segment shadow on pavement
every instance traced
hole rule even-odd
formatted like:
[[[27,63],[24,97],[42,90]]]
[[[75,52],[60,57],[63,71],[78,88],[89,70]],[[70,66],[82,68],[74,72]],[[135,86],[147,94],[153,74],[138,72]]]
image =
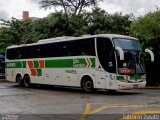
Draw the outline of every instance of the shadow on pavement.
[[[70,87],[62,86],[64,87],[60,86],[46,85],[33,85],[29,88],[19,87],[18,85],[14,85],[11,87],[14,87],[27,90],[27,89],[29,90],[33,89],[46,90],[59,92],[74,93],[82,93],[87,95],[88,94],[104,95],[110,95],[115,96],[122,95],[120,96],[125,95],[132,95],[143,94],[143,93],[139,91],[125,90],[114,91],[102,90],[96,90],[90,93],[87,93],[80,88]]]

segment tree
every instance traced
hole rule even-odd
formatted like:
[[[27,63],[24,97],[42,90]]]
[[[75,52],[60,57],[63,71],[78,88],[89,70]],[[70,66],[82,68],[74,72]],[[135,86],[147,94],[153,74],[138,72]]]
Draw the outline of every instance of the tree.
[[[95,6],[99,4],[97,3],[103,0],[42,0],[38,3],[40,4],[40,8],[44,8],[46,9],[50,8],[54,6],[55,7],[62,7],[66,15],[67,13],[67,15],[70,14],[77,15],[81,13],[82,12],[84,8],[92,6]]]
[[[80,15],[72,16],[69,18],[69,28],[68,26],[69,33],[68,31],[69,34],[67,35],[72,36],[80,36],[86,34],[87,34],[88,26],[87,27],[88,24],[85,18],[85,15],[83,14],[78,14]]]
[[[95,8],[92,12],[84,12],[80,14],[74,15],[66,16],[66,14],[61,11],[62,12],[56,12],[49,15],[47,17],[36,20],[31,21],[33,20],[26,21],[18,20],[14,18],[8,21],[2,20],[4,26],[5,24],[5,27],[0,28],[0,46],[3,52],[4,52],[6,47],[13,44],[21,44],[37,42],[38,40],[43,39],[56,37],[63,36],[80,36],[86,34],[93,34],[108,33],[112,33],[127,34],[127,29],[130,24],[129,17],[130,16],[123,16],[120,14],[115,14],[111,15],[104,11],[99,8]]]
[[[155,57],[155,61],[154,63],[150,63],[150,61],[146,61],[146,65],[147,77],[149,81],[147,82],[151,85],[157,84],[156,83],[156,82],[160,84],[159,78],[160,65],[159,60],[160,62],[160,11],[158,10],[154,12],[149,12],[149,13],[142,17],[142,16],[137,19],[134,20],[131,25],[130,31],[130,35],[131,35],[140,39],[140,41],[143,47],[143,49],[148,48],[150,48],[154,53]]]
[[[91,13],[88,13],[88,16],[86,20],[87,20],[88,24],[88,33],[91,34],[99,34],[108,33],[121,34],[125,34],[125,35],[129,34],[129,30],[131,22],[130,17],[132,16],[128,15],[123,16],[121,13],[109,14],[104,10],[103,10],[99,8],[95,8]]]
[[[3,53],[4,55],[6,47],[10,46],[11,45],[16,44],[16,42],[19,42],[18,35],[18,33],[14,31],[9,28],[0,28],[0,53]]]
[[[22,37],[24,36],[22,35],[28,34],[26,33],[30,32],[32,27],[30,26],[31,22],[32,21],[25,21],[19,20],[15,18],[13,18],[10,20],[5,21],[7,20],[1,20],[2,22],[2,26],[3,24],[4,28],[8,28],[8,30],[12,31],[17,34],[16,37],[15,45],[16,44],[18,44],[23,43],[23,39],[26,39]]]
[[[10,20],[4,21],[6,20],[1,20],[2,23],[1,24],[5,27],[1,27],[0,30],[0,53],[4,53],[5,52],[5,48],[11,45],[18,44],[22,43],[21,42],[21,37],[25,30],[26,29],[23,29],[27,27],[24,27],[24,22],[16,19],[14,18],[13,18],[9,21]]]
[[[151,12],[147,14],[143,17],[139,17],[137,20],[133,21],[131,25],[130,34],[134,36],[139,38],[143,44],[145,48],[146,47],[151,47],[151,45],[153,49],[159,49],[160,47],[160,45],[156,43],[159,43],[160,35],[160,11],[155,11],[157,12]],[[154,45],[155,44],[154,48],[152,45]]]

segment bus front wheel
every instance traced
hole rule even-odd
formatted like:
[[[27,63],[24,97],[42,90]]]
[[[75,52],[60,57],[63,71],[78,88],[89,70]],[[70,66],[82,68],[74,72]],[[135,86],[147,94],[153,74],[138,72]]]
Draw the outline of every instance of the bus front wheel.
[[[29,75],[25,75],[23,79],[24,81],[24,86],[26,87],[30,87],[31,85],[30,79]]]
[[[91,78],[89,77],[84,77],[82,80],[81,85],[82,89],[86,92],[93,92],[94,88],[93,82]]]

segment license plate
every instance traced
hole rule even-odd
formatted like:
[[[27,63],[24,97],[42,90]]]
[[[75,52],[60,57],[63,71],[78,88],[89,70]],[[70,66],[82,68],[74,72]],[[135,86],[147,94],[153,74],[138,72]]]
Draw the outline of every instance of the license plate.
[[[133,85],[133,88],[138,88],[138,84],[134,84],[136,85]]]

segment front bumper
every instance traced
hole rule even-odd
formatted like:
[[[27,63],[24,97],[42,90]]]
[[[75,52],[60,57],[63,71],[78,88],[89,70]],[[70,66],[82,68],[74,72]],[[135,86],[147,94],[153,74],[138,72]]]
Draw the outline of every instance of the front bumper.
[[[145,88],[146,84],[146,81],[142,82],[133,83],[119,82],[118,80],[116,87],[117,85],[117,90],[130,89],[141,88]]]

